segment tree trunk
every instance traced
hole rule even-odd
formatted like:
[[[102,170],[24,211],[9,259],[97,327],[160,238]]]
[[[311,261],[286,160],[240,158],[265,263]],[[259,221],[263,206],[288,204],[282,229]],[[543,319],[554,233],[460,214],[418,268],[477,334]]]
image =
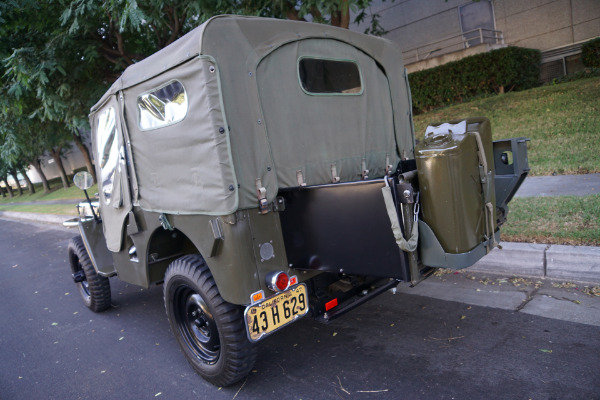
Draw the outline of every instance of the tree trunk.
[[[7,180],[6,177],[2,177],[2,181],[3,181],[7,190],[9,194],[9,197],[12,198],[14,197],[14,194],[11,186],[9,185]]]
[[[3,199],[4,197],[5,199],[6,195],[4,191],[4,189],[1,185],[0,188],[0,192]]]
[[[15,170],[11,170],[9,173],[13,178],[17,186],[18,192],[19,192],[19,196],[21,196],[23,195],[23,191],[19,181],[18,178],[17,173]]]
[[[30,194],[35,194],[35,188],[29,177],[24,169],[20,169],[20,171],[19,171],[23,176],[26,181]]]
[[[42,185],[44,190],[44,193],[49,193],[50,191],[50,186],[46,176],[45,175],[41,167],[41,164],[39,158],[37,158],[31,163],[34,168],[40,177],[42,181]]]
[[[84,158],[87,170],[92,175],[94,183],[97,183],[96,174],[95,169],[92,162],[89,150],[82,140],[80,135],[72,133],[73,139],[75,143],[81,152]]]
[[[63,187],[65,189],[69,188],[70,184],[68,180],[60,154],[62,149],[61,147],[56,147],[58,148],[54,148],[50,151],[51,155],[55,162],[59,170]]]

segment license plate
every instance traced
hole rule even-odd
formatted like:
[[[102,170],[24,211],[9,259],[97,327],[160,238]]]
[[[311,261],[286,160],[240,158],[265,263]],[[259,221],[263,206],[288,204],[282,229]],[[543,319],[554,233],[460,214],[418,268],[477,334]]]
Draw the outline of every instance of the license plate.
[[[247,307],[245,311],[245,315],[247,334],[250,341],[255,342],[288,324],[305,315],[309,309],[305,284],[300,284],[261,302]]]

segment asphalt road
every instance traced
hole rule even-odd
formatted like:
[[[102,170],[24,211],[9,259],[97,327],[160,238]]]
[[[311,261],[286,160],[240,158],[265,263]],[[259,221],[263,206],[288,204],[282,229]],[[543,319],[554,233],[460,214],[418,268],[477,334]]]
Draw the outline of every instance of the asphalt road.
[[[146,290],[111,279],[113,308],[99,315],[85,308],[71,279],[66,258],[67,241],[78,232],[49,226],[0,220],[0,399],[296,399],[600,399],[600,327],[558,320],[505,310],[406,294],[386,294],[326,326],[305,318],[260,343],[258,362],[247,380],[228,388],[217,388],[206,383],[192,371],[181,354],[171,333],[164,311],[161,286]]]

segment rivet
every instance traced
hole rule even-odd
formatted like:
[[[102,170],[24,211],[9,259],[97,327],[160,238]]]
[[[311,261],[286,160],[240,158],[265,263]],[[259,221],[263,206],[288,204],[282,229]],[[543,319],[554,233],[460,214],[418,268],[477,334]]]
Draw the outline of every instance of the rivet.
[[[248,73],[251,78],[252,76],[252,72],[250,72]]]
[[[262,124],[262,120],[260,119],[258,119],[257,122],[260,126]]]
[[[271,167],[267,167],[267,171],[271,171]]]
[[[226,130],[222,127],[219,128],[219,133],[223,134],[225,131]]]
[[[215,67],[211,65],[209,68],[209,71],[212,73],[214,73],[216,69],[215,68]]]
[[[234,191],[234,185],[229,185],[229,189],[230,191]]]

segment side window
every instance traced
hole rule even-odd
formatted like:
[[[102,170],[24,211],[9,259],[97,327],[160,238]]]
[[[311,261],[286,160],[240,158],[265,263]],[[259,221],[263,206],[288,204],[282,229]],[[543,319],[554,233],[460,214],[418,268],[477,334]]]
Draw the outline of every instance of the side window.
[[[110,203],[113,187],[115,173],[118,162],[118,142],[115,112],[114,107],[109,107],[101,112],[98,117],[97,134],[97,147],[100,170],[100,189],[103,192],[106,204]]]
[[[141,130],[150,130],[174,124],[184,119],[188,110],[188,104],[187,95],[183,86],[179,81],[171,81],[165,85],[139,96],[137,100],[139,115],[139,126]]]
[[[363,93],[363,88],[360,70],[358,64],[353,61],[303,57],[298,60],[298,75],[301,87],[307,94],[346,95],[359,95]]]

